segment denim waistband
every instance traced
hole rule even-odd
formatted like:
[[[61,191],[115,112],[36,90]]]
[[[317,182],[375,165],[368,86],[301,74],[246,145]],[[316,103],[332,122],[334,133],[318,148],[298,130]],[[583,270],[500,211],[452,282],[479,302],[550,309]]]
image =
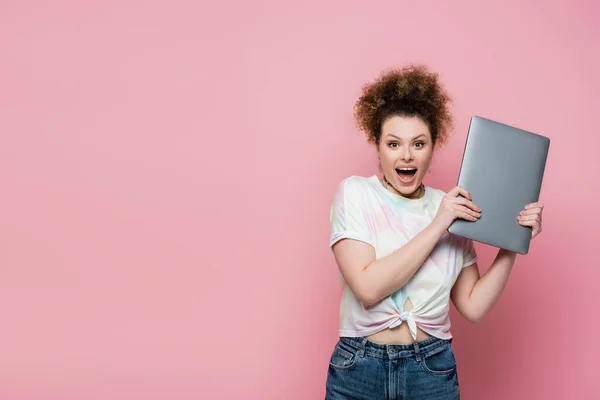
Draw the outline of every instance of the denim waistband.
[[[422,341],[411,344],[379,344],[362,337],[340,337],[340,341],[356,349],[358,353],[367,354],[376,357],[393,359],[400,358],[425,356],[442,350],[443,346],[451,345],[452,339],[442,339],[434,337],[430,337]]]

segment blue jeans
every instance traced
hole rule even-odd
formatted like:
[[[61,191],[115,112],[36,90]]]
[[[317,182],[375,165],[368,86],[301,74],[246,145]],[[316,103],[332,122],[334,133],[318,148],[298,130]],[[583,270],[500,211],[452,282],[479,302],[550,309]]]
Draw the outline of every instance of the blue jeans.
[[[460,400],[456,362],[451,345],[452,339],[444,340],[433,337],[410,345],[388,345],[378,344],[363,338],[340,337],[331,355],[326,384],[326,400],[357,399],[364,400]]]

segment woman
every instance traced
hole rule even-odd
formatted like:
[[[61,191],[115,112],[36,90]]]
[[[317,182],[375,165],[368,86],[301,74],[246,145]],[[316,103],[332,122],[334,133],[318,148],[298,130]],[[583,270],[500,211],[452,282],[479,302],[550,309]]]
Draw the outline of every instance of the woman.
[[[343,180],[337,189],[331,211],[331,247],[343,279],[344,289],[340,308],[339,339],[331,356],[326,387],[326,399],[459,399],[459,389],[448,314],[450,298],[460,314],[473,323],[482,321],[503,292],[517,254],[500,249],[493,263],[482,277],[479,273],[473,241],[447,233],[447,229],[456,218],[477,221],[482,212],[465,189],[455,187],[447,193],[422,184],[435,151],[446,142],[452,129],[452,118],[448,105],[450,98],[438,80],[438,76],[422,66],[411,66],[382,74],[375,82],[366,85],[355,107],[357,126],[366,132],[368,139],[377,149],[381,174],[368,177],[353,176]],[[541,231],[542,203],[528,204],[516,219],[520,225],[531,227],[533,238]]]

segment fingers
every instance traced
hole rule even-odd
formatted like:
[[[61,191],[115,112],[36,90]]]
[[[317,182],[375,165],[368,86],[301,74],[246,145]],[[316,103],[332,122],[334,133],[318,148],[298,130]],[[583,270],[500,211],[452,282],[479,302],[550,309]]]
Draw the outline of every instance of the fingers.
[[[532,238],[536,237],[542,230],[542,216],[544,205],[539,202],[535,202],[526,205],[523,211],[520,212],[517,218],[520,225],[524,226],[528,226],[532,228],[531,234]]]
[[[539,215],[534,215],[536,216],[529,216],[528,215],[529,219],[522,219],[524,218],[519,219],[519,224],[523,226],[527,226],[532,228],[532,238],[538,235],[542,231],[542,227]]]
[[[463,205],[475,211],[480,212],[481,212],[481,210],[476,204],[469,200],[465,198],[456,198],[454,199],[455,203]]]
[[[517,219],[522,226],[532,226],[532,238],[541,232],[542,228],[542,219],[543,205],[540,207],[536,207],[539,203],[533,203],[533,205],[528,205],[524,211],[521,211]]]
[[[536,203],[531,203],[526,205],[525,208],[525,210],[528,210],[534,208],[538,208],[543,209],[544,207],[544,205],[543,204],[539,202],[534,202]]]
[[[472,198],[469,192],[466,190],[458,186],[456,186],[451,190],[447,193],[452,197],[456,197],[460,194],[461,195],[469,200],[472,200]]]
[[[534,221],[541,222],[541,215],[539,214],[532,214],[530,215],[520,215],[517,219],[524,222],[527,221]]]
[[[535,227],[541,230],[541,225],[539,221],[534,219],[532,220],[519,220],[519,224],[523,226]]]
[[[481,212],[474,211],[471,209],[465,206],[459,205],[455,205],[454,208],[457,217],[465,219],[472,221],[476,221],[477,220],[481,217]]]
[[[541,215],[543,210],[542,208],[532,208],[528,209],[524,209],[526,210],[520,212],[520,215],[533,215],[537,214]]]
[[[466,190],[458,186],[457,186],[450,190],[446,196],[445,207],[454,214],[454,218],[459,218],[471,221],[477,221],[481,216],[481,210],[477,205],[472,202],[471,194]]]

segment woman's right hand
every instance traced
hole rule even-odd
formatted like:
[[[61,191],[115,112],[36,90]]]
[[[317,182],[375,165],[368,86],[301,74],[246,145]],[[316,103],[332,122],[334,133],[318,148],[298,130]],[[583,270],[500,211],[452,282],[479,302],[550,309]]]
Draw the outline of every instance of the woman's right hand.
[[[472,198],[469,192],[462,188],[457,186],[448,192],[443,198],[437,213],[432,222],[432,224],[445,233],[454,220],[458,218],[464,219],[470,221],[477,221],[481,215],[481,210],[477,205],[472,202]],[[464,197],[459,197],[460,194]]]

